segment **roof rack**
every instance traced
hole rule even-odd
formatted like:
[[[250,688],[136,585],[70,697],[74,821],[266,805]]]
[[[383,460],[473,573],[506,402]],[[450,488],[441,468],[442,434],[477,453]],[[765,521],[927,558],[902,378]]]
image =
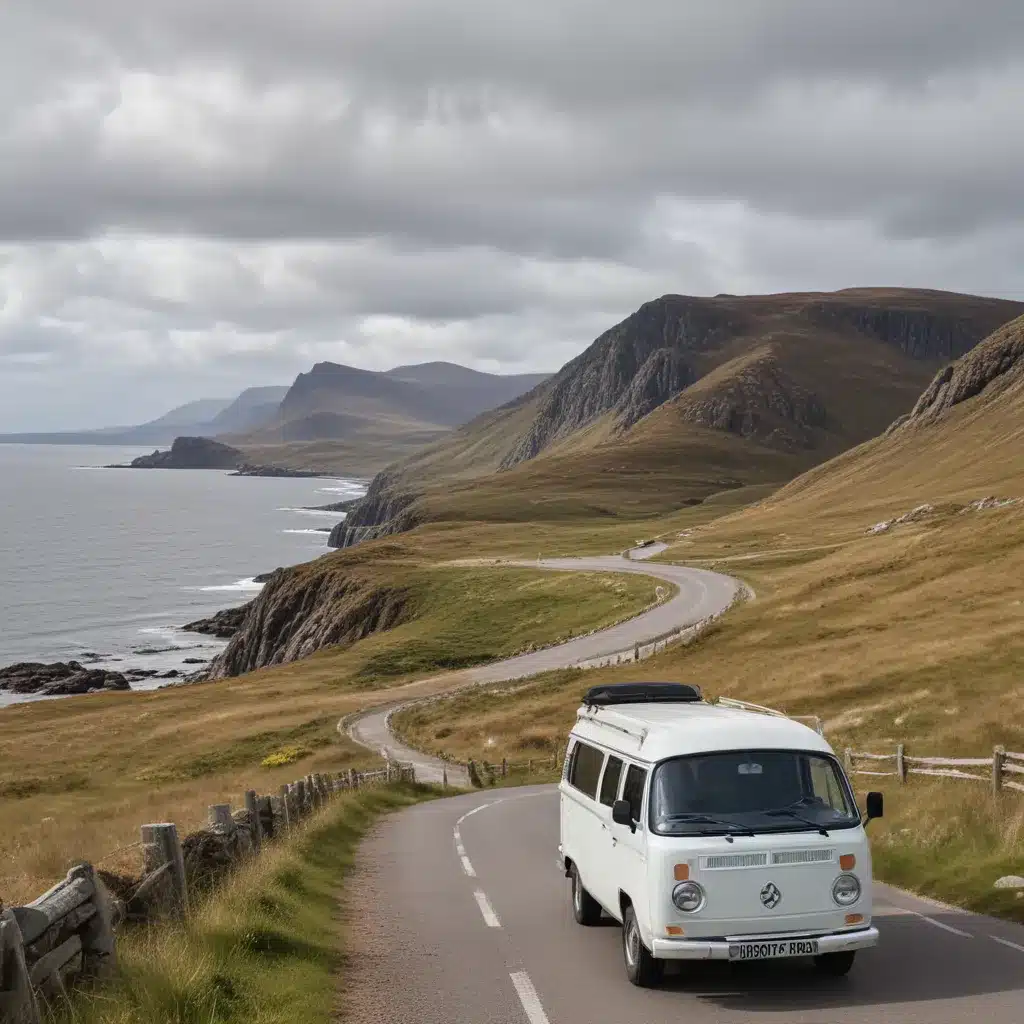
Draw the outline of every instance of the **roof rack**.
[[[695,685],[669,682],[643,682],[635,683],[606,684],[592,687],[583,698],[583,703],[588,706],[604,706],[643,703],[688,703],[701,702],[703,698],[699,687]]]
[[[741,710],[745,710],[764,714],[775,717],[789,718],[790,720],[807,723],[820,735],[824,738],[824,726],[820,717],[812,715],[805,716],[795,715],[789,715],[782,711],[738,699],[724,697],[720,697],[714,702],[720,706]]]

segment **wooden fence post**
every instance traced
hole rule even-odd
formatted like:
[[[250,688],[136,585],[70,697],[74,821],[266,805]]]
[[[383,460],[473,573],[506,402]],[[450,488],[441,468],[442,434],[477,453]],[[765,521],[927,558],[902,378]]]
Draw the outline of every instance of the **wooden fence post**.
[[[446,767],[443,767],[442,774],[442,788],[446,789],[448,785],[448,776]]]
[[[258,796],[254,790],[247,790],[245,794],[245,804],[250,824],[250,833],[254,852],[258,854],[261,848],[262,830],[259,812]]]
[[[844,764],[847,775],[853,775],[853,759],[852,748],[847,747],[844,752]]]
[[[532,776],[533,770],[533,760],[529,758],[527,765],[528,774]]]
[[[68,871],[68,880],[80,878],[87,882],[93,889],[92,903],[95,911],[79,934],[82,947],[82,972],[92,978],[102,978],[112,971],[116,963],[116,947],[109,896],[106,888],[97,876],[92,864],[81,864]]]
[[[41,1018],[38,1004],[32,987],[24,953],[24,945],[21,930],[13,911],[9,909],[0,912],[0,1011],[5,1021],[9,1020],[14,1024],[40,1024]]]
[[[299,779],[294,785],[295,787],[294,796],[296,807],[296,817],[300,819],[306,816],[307,810],[306,787],[305,779]]]
[[[508,767],[507,758],[503,758],[501,768],[502,777],[507,777],[508,773]]]
[[[211,805],[208,809],[208,821],[211,826],[223,826],[229,829],[234,829],[234,820],[232,816],[230,804],[221,804],[219,805]]]
[[[273,805],[273,800],[271,796],[267,795],[259,799],[258,811],[262,837],[267,838],[273,838],[275,835],[275,825]]]
[[[634,662],[638,662],[640,659],[640,649],[639,644],[635,644],[634,649]]]
[[[897,745],[896,754],[896,772],[899,784],[905,784],[907,781],[907,769],[905,761],[905,747],[902,743]]]
[[[993,751],[992,787],[994,794],[998,795],[1002,791],[1003,771],[1003,767],[1006,753],[1004,747],[1000,746],[996,746]]]
[[[167,873],[171,895],[171,905],[169,909],[172,916],[183,919],[187,913],[188,902],[183,854],[175,823],[153,823],[141,826],[141,835],[145,875],[150,874],[167,864],[171,865]]]

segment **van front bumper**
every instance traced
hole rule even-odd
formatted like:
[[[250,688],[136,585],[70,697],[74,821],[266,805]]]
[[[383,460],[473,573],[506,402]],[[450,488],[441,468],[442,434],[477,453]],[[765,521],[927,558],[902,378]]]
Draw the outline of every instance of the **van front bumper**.
[[[878,943],[879,935],[877,928],[871,927],[853,931],[827,934],[801,933],[783,933],[728,937],[723,939],[654,939],[652,952],[653,956],[660,959],[679,960],[730,960],[730,946],[754,942],[777,942],[786,940],[813,939],[818,942],[818,955],[856,950],[871,947]]]

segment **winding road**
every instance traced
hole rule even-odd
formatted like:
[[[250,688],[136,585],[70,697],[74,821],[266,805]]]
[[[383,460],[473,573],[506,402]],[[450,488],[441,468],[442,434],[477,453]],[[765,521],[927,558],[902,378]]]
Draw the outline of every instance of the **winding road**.
[[[547,560],[516,564],[553,571],[631,573],[644,575],[673,584],[678,592],[670,599],[633,618],[609,628],[562,644],[468,670],[458,676],[462,685],[498,683],[563,668],[587,665],[620,655],[632,656],[634,647],[697,624],[727,610],[743,586],[736,579],[705,570],[651,562],[644,560],[664,549],[663,545],[636,550],[631,558],[616,556]],[[418,780],[440,783],[445,769],[452,785],[468,786],[465,770],[445,763],[404,745],[389,730],[389,717],[404,704],[384,706],[347,722],[347,732],[356,742],[387,755],[390,759],[415,764]]]
[[[880,946],[860,953],[849,977],[827,979],[802,962],[669,964],[663,985],[657,990],[634,989],[624,976],[618,925],[581,929],[572,918],[568,883],[557,868],[558,794],[554,785],[469,793],[416,806],[384,819],[363,844],[349,890],[347,917],[353,923],[347,948],[343,1013],[357,1024],[709,1024],[974,1024],[1016,1024],[1024,1019],[1024,927],[942,906],[879,884],[875,890],[875,922],[881,933]],[[675,584],[680,592],[672,600],[614,628],[549,649],[473,670],[471,683],[497,682],[600,659],[723,612],[743,585],[716,573],[617,557],[540,562],[551,570],[640,572]],[[352,737],[397,759],[414,762],[420,779],[439,779],[443,763],[399,744],[389,733],[386,707],[349,724]]]

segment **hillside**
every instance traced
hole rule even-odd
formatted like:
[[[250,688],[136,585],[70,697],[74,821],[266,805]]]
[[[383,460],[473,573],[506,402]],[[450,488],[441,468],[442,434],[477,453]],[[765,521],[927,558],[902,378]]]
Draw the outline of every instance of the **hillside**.
[[[242,432],[254,429],[272,420],[276,415],[280,403],[289,390],[287,386],[265,386],[248,388],[239,395],[225,408],[209,419],[208,431],[212,437],[222,433]]]
[[[605,333],[553,377],[501,409],[487,414],[382,473],[364,502],[332,536],[340,547],[431,520],[564,518],[579,515],[639,515],[663,513],[727,488],[783,481],[875,435],[908,410],[940,365],[965,353],[999,325],[1024,311],[1024,304],[941,292],[888,289],[854,289],[834,293],[702,298],[671,295],[650,302]]]

